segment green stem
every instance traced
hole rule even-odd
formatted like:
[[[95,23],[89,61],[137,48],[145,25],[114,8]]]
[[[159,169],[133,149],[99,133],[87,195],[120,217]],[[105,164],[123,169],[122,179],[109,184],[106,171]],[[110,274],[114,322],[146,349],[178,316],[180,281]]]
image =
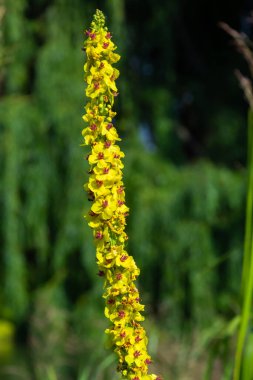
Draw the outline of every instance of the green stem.
[[[252,168],[253,162],[253,142],[252,138],[253,134],[253,117],[252,112],[253,111],[249,110],[248,119],[248,189],[247,193],[246,214],[246,225],[245,229],[244,252],[243,265],[242,278],[242,282],[241,286],[242,292],[242,297],[245,293],[245,288],[247,285],[249,270],[250,264],[250,260],[251,248],[250,250],[252,231],[252,221],[253,199],[253,194],[252,190],[253,178]]]
[[[251,311],[253,283],[253,260],[251,259],[250,267],[249,272],[249,280],[246,289],[243,307],[240,327],[238,337],[236,354],[235,365],[234,375],[233,379],[235,380],[239,380],[240,378],[241,366],[242,360],[242,356],[245,340],[247,332],[250,315]],[[251,248],[251,254],[253,254],[253,250]]]
[[[250,317],[251,311],[253,288],[253,245],[252,222],[253,200],[253,125],[253,115],[251,110],[249,111],[248,128],[248,188],[247,195],[246,218],[246,223],[244,247],[243,269],[242,276],[242,309],[240,325],[237,342],[233,380],[240,380],[241,366],[244,346]]]

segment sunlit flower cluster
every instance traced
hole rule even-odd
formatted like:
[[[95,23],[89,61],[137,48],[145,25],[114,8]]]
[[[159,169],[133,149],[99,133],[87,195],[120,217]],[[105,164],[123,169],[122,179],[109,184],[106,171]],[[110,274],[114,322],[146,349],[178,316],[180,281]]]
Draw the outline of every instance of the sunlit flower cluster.
[[[126,220],[129,210],[125,203],[125,193],[122,175],[124,153],[120,149],[117,143],[120,139],[114,125],[114,118],[116,114],[112,109],[113,104],[118,92],[115,82],[119,75],[119,71],[111,66],[121,58],[114,52],[116,48],[106,27],[103,13],[97,10],[90,29],[86,31],[86,40],[84,46],[87,57],[87,61],[84,66],[86,89],[86,96],[90,99],[85,108],[86,112],[83,118],[88,125],[82,132],[85,144],[91,149],[87,159],[90,165],[89,179],[85,187],[92,205],[86,216],[89,225],[92,229],[96,246],[96,256],[99,269],[98,275],[103,277],[105,282],[105,291],[103,296],[106,302],[105,315],[110,321],[110,327],[106,330],[114,350],[118,356],[118,369],[124,379],[139,380],[162,380],[157,376],[148,374],[148,367],[151,362],[151,358],[147,351],[147,339],[145,331],[140,323],[144,318],[141,313],[145,308],[140,302],[140,296],[135,284],[139,271],[132,256],[127,253],[126,248],[127,236],[125,230]]]

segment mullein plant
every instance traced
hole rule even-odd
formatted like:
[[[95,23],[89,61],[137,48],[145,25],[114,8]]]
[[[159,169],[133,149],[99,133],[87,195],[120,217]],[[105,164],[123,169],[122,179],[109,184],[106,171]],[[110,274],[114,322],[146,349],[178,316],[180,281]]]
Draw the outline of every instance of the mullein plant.
[[[140,272],[133,258],[126,250],[127,235],[125,231],[126,220],[129,210],[125,203],[125,193],[122,175],[124,153],[116,143],[120,140],[114,124],[114,118],[116,114],[113,110],[114,99],[119,94],[115,82],[119,75],[119,71],[112,66],[121,58],[115,51],[116,47],[111,39],[112,35],[105,26],[105,18],[102,12],[97,9],[90,27],[85,33],[87,37],[84,44],[87,60],[84,66],[86,89],[86,96],[88,100],[83,118],[87,125],[83,130],[84,144],[90,146],[90,152],[87,157],[90,166],[88,183],[84,187],[92,204],[91,208],[85,216],[89,225],[92,229],[96,248],[96,257],[99,270],[98,274],[104,279],[105,316],[109,319],[110,325],[105,331],[118,358],[118,369],[123,379],[140,380],[163,380],[158,375],[148,374],[148,367],[151,362],[151,358],[147,351],[148,340],[144,329],[141,324],[144,319],[142,312],[145,306],[140,303],[140,296],[135,282]]]

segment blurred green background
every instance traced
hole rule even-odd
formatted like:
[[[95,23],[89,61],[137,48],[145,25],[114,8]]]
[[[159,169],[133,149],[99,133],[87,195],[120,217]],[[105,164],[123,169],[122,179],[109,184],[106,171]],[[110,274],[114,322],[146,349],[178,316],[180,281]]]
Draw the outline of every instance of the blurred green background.
[[[83,31],[88,28],[96,7],[100,8],[107,15],[107,22],[122,58],[118,66],[121,72],[118,84],[120,94],[116,103],[118,130],[123,139],[121,146],[126,155],[124,169],[127,203],[130,207],[127,230],[129,237],[129,250],[142,270],[138,285],[146,308],[146,326],[150,340],[150,351],[154,360],[154,371],[164,374],[164,380],[230,379],[233,360],[234,332],[238,323],[240,280],[243,244],[246,182],[246,122],[247,106],[233,72],[237,67],[247,74],[246,66],[223,31],[218,28],[218,21],[224,21],[251,37],[252,29],[248,19],[253,3],[249,1],[234,0],[192,1],[133,0],[0,0],[0,7],[0,241],[0,379],[49,380],[117,380],[114,357],[107,349],[103,330],[108,326],[103,314],[102,283],[97,274],[92,233],[82,216],[89,206],[83,186],[87,179],[86,149],[81,146],[85,98],[83,75],[84,54],[81,49],[84,37]]]

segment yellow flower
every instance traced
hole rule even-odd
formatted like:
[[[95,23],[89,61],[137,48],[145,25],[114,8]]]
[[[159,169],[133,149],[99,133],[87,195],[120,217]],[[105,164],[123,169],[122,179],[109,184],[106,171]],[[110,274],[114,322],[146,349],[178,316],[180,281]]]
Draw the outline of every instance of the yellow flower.
[[[89,190],[94,193],[98,197],[102,195],[105,196],[110,193],[109,187],[111,186],[111,181],[110,181],[107,179],[103,181],[98,179],[97,178],[95,175],[91,175],[88,183],[85,187],[86,190]]]
[[[116,182],[121,180],[122,176],[122,172],[117,168],[118,167],[112,168],[110,164],[103,160],[100,160],[96,167],[93,169],[96,176],[96,180],[104,182],[105,181],[109,181],[111,185],[111,186],[116,183]]]
[[[110,141],[115,142],[116,140],[119,141],[121,140],[118,136],[116,129],[113,125],[112,123],[108,123],[104,122],[101,126],[101,131],[102,135],[106,137],[106,139]]]
[[[140,367],[142,364],[142,346],[136,344],[136,345],[133,346],[129,348],[128,353],[125,358],[126,363],[131,366],[133,363],[138,367]]]
[[[98,228],[101,224],[101,219],[100,215],[96,214],[90,210],[85,216],[86,220],[87,220],[88,224],[91,228]]]
[[[111,196],[105,197],[106,198],[102,197],[98,198],[93,204],[91,208],[91,212],[92,211],[96,214],[101,214],[102,219],[104,219],[106,220],[111,218],[117,207],[117,205],[112,195]]]
[[[93,234],[95,239],[95,243],[98,249],[102,249],[105,245],[106,243],[110,241],[110,237],[109,232],[107,227],[102,228],[98,228],[94,229]]]
[[[108,55],[108,59],[110,62],[111,63],[115,63],[120,59],[120,55],[112,52],[111,51]]]

